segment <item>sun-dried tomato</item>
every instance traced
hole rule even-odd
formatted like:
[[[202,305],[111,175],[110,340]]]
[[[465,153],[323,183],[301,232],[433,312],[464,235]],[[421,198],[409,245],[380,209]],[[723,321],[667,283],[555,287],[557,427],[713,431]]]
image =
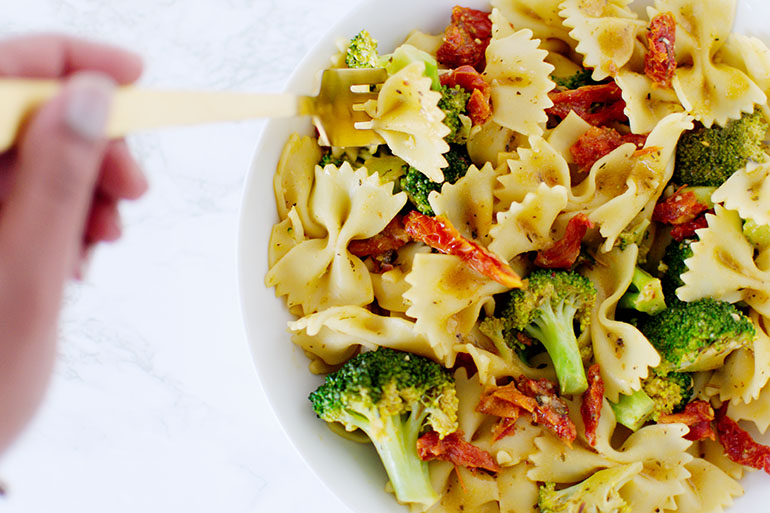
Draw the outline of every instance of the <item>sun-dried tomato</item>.
[[[708,225],[705,215],[709,213],[714,213],[713,209],[709,209],[690,221],[673,227],[670,232],[672,238],[679,242],[687,238],[692,238],[696,236],[696,230],[707,227]]]
[[[579,167],[582,172],[589,173],[593,165],[597,161],[625,143],[633,143],[639,149],[643,148],[647,137],[646,135],[629,134],[622,135],[613,128],[607,127],[598,127],[592,126],[582,135],[578,139],[570,148],[571,153],[574,161]]]
[[[493,472],[497,472],[501,469],[489,452],[483,450],[464,440],[460,431],[456,431],[442,438],[434,431],[428,431],[417,440],[417,451],[421,460],[426,461],[437,459],[450,462],[455,465],[475,469],[481,468]]]
[[[519,288],[523,286],[522,280],[507,263],[476,242],[465,238],[454,228],[448,219],[442,216],[431,217],[412,210],[404,219],[406,232],[415,240],[419,241],[443,253],[458,256],[467,266],[509,288]]]
[[[502,417],[493,430],[493,438],[497,440],[513,433],[516,420],[522,415],[530,415],[533,421],[542,425],[549,429],[569,445],[576,437],[576,427],[569,417],[569,410],[567,405],[556,393],[555,385],[544,379],[534,381],[522,375],[513,382],[502,386],[492,386],[485,388],[476,411],[489,415]]]
[[[648,51],[645,57],[645,73],[657,86],[666,88],[670,87],[676,70],[677,65],[674,45],[675,41],[676,26],[673,14],[668,12],[659,14],[652,18],[646,36],[648,47]]]
[[[537,406],[532,414],[535,422],[548,428],[568,445],[574,441],[577,435],[576,427],[570,418],[568,405],[556,394],[556,386],[546,379],[534,380],[521,375],[516,381],[517,387],[520,391],[536,400]]]
[[[708,205],[700,202],[693,191],[684,191],[684,193],[681,188],[672,195],[658,202],[654,209],[652,219],[661,223],[673,225],[680,225],[688,222],[694,219],[700,214],[709,209]]]
[[[538,266],[542,268],[555,269],[568,269],[573,266],[580,254],[581,242],[588,229],[594,226],[585,213],[579,213],[571,218],[568,223],[563,237],[551,246],[538,252],[534,262]]]
[[[452,11],[450,24],[446,27],[442,43],[437,52],[437,58],[438,62],[450,68],[456,68],[463,65],[469,65],[480,71],[484,70],[485,62],[485,52],[491,38],[492,24],[488,12],[462,7],[456,5]]]
[[[600,373],[600,369],[598,364],[593,364],[587,372],[588,388],[582,397],[581,414],[585,427],[585,435],[588,442],[593,448],[596,444],[596,433],[600,418],[603,404],[604,392],[604,385]]]
[[[727,456],[731,461],[770,473],[770,447],[758,443],[733,420],[727,416],[728,403],[724,403],[715,416],[716,421],[715,425],[719,441],[723,447]]]
[[[492,436],[494,441],[497,441],[507,436],[513,435],[515,432],[515,427],[518,417],[506,417],[500,419],[495,425],[492,430]]]
[[[460,67],[442,75],[441,80],[442,85],[453,87],[458,85],[471,94],[467,104],[467,108],[468,114],[474,126],[482,124],[488,120],[491,115],[491,87],[473,67],[468,65],[460,66]]]
[[[537,401],[533,398],[524,394],[519,390],[514,382],[501,386],[491,386],[485,389],[481,396],[476,411],[489,415],[501,417],[513,418],[518,417],[521,409],[531,413],[537,406]]]
[[[699,441],[705,439],[715,440],[716,436],[712,428],[711,423],[715,417],[714,411],[710,404],[706,401],[700,400],[690,402],[686,405],[683,411],[674,414],[662,415],[658,418],[658,423],[682,423],[688,426],[690,430],[685,438],[692,441]]]
[[[624,111],[625,103],[622,98],[622,92],[619,86],[614,81],[606,84],[584,86],[573,90],[555,91],[548,94],[554,105],[546,110],[547,114],[563,120],[572,110],[588,123],[595,126],[602,126],[614,121],[627,121],[628,119]]]
[[[402,216],[396,215],[381,232],[370,238],[366,239],[352,240],[348,246],[348,251],[352,254],[359,257],[364,257],[378,255],[391,251],[399,249],[411,240],[404,227]]]

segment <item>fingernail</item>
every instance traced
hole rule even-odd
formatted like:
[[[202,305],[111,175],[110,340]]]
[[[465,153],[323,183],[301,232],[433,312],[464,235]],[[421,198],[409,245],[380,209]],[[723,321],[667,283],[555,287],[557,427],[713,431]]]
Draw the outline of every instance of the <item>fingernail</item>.
[[[81,138],[90,141],[94,141],[104,136],[110,110],[115,84],[112,80],[103,74],[85,72],[75,75],[66,86],[67,102],[65,110],[65,122],[70,129]]]

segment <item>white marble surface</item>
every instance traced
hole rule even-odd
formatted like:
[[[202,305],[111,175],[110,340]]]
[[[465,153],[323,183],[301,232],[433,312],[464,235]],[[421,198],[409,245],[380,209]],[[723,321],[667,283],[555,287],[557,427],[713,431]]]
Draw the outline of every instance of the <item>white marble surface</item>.
[[[124,208],[125,233],[121,242],[98,250],[85,282],[70,288],[62,317],[58,364],[43,408],[16,445],[0,459],[0,477],[9,493],[0,503],[0,512],[166,512],[347,511],[319,482],[288,442],[269,408],[254,371],[242,326],[237,292],[236,237],[241,189],[263,122],[256,122],[178,129],[132,137],[130,142],[152,185],[145,199]],[[278,91],[300,59],[332,22],[356,4],[348,0],[27,0],[3,6],[2,36],[52,29],[129,46],[145,57],[146,69],[142,82],[148,85]]]

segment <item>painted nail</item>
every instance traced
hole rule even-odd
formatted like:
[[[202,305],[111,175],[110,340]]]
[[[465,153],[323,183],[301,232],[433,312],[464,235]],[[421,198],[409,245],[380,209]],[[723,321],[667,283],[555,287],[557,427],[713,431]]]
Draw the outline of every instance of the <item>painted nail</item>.
[[[83,72],[74,76],[65,87],[68,95],[65,111],[65,121],[68,127],[81,138],[91,141],[99,139],[104,136],[110,110],[115,84],[110,78],[100,73],[88,72]]]

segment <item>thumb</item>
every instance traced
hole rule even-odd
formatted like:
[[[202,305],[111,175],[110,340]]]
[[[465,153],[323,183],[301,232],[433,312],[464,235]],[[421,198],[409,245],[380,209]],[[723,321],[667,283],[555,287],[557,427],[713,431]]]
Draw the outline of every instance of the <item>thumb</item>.
[[[12,185],[0,216],[0,264],[6,277],[14,276],[23,282],[18,284],[30,292],[54,297],[58,306],[58,294],[51,294],[51,286],[61,285],[71,274],[83,242],[83,233],[106,146],[104,135],[114,84],[108,77],[95,73],[80,73],[69,79],[55,98],[41,107],[29,121],[18,148],[17,163]]]

